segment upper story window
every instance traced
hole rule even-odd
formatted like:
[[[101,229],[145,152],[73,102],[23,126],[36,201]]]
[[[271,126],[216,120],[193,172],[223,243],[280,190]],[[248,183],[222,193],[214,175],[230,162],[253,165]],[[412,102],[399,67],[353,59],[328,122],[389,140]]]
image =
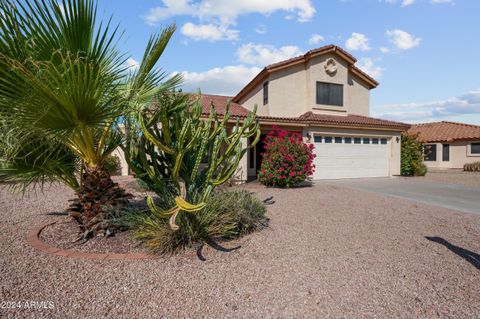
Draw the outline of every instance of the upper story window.
[[[316,104],[330,105],[335,106],[343,106],[343,84],[338,84],[322,82],[316,82]]]
[[[268,103],[268,86],[269,82],[267,81],[263,83],[263,105],[269,104]]]

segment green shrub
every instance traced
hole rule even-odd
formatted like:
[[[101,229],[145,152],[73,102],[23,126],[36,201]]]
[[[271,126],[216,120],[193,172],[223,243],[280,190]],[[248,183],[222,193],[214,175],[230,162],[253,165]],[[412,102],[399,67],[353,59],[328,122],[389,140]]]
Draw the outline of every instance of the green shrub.
[[[423,162],[423,158],[422,145],[418,138],[418,134],[402,133],[401,140],[401,176],[424,176],[427,172],[427,168]]]
[[[148,248],[160,253],[170,253],[212,240],[221,241],[233,239],[256,230],[264,228],[267,224],[265,204],[245,189],[231,192],[215,192],[207,201],[206,207],[194,214],[182,214],[177,217],[178,230],[172,230],[167,219],[150,214],[138,214],[133,227],[135,237],[143,241]],[[126,223],[131,222],[131,218],[124,217]],[[155,203],[161,207],[167,203]]]
[[[119,157],[116,155],[109,155],[105,158],[104,163],[104,169],[111,175],[121,175],[121,163]]]
[[[480,161],[479,161],[472,163],[468,163],[464,165],[464,171],[480,172]]]
[[[263,157],[259,175],[259,179],[261,183],[267,186],[284,187],[288,187],[297,185],[304,181],[313,174],[314,169],[313,160],[315,156],[313,153],[313,144],[308,145],[304,143],[300,134],[290,132],[275,127],[269,133],[264,141],[265,153],[263,153]]]
[[[414,162],[413,164],[412,162],[413,174],[415,176],[425,176],[428,170],[427,166],[422,162]]]

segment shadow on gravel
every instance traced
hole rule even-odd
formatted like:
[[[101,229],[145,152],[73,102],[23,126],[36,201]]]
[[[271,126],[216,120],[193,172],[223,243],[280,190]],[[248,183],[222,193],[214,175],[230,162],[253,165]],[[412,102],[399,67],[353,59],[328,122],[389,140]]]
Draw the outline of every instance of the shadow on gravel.
[[[62,212],[51,212],[45,213],[45,215],[52,216],[68,216],[68,212],[64,212],[66,211]]]
[[[425,238],[436,243],[443,245],[451,251],[463,258],[470,263],[479,270],[480,270],[480,255],[469,250],[454,245],[450,243],[446,240],[440,237],[432,237],[426,236]]]
[[[241,248],[241,246],[240,245],[232,248],[227,248],[222,246],[216,242],[212,240],[209,240],[205,243],[207,244],[214,249],[223,252],[231,252]],[[202,261],[206,261],[206,259],[203,255],[202,252],[204,245],[205,244],[203,244],[199,246],[196,252],[197,253],[197,257]]]

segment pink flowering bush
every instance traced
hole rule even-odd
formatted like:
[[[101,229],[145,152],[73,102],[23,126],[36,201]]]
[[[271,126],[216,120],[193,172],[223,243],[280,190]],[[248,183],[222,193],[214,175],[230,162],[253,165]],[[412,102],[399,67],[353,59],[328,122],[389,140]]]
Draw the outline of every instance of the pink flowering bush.
[[[315,156],[313,153],[313,145],[304,143],[302,137],[299,133],[287,131],[274,126],[265,139],[264,144],[265,153],[262,153],[263,158],[259,174],[259,179],[261,183],[268,186],[283,187],[287,187],[294,186],[304,181],[313,174],[314,169],[313,160]]]

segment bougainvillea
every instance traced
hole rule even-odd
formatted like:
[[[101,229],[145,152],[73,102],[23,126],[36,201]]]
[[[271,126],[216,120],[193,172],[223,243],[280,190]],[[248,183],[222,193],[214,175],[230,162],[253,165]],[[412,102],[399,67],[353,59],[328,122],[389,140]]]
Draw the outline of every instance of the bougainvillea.
[[[315,156],[313,153],[313,144],[307,144],[303,142],[302,137],[299,133],[286,131],[277,127],[273,127],[272,131],[270,131],[264,141],[264,150],[262,162],[259,174],[259,179],[262,184],[269,186],[284,187],[288,187],[296,185],[304,181],[313,174],[314,168],[313,160]]]

